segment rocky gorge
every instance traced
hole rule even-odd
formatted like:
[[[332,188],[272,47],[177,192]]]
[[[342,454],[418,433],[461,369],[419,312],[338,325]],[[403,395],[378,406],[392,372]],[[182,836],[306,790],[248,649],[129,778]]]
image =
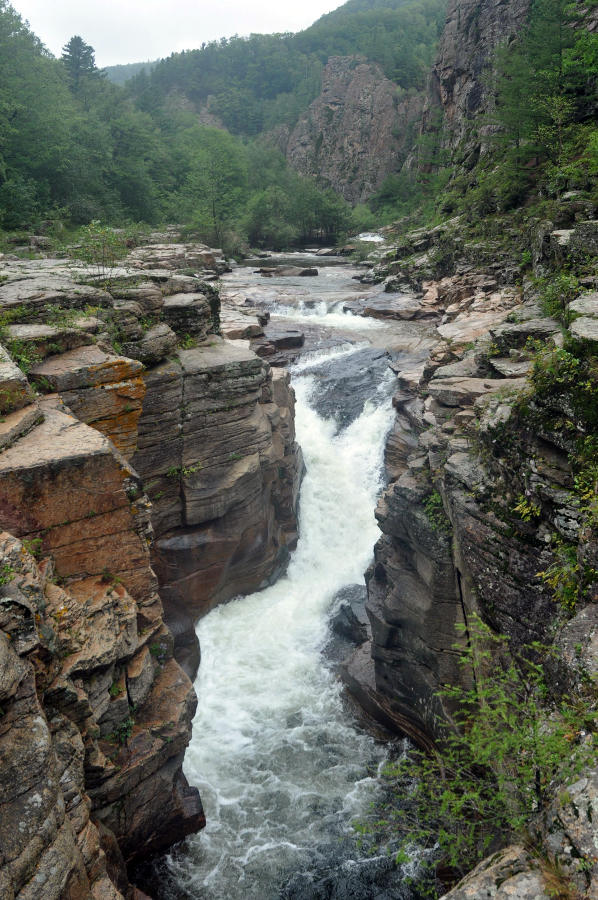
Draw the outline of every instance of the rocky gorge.
[[[355,837],[383,796],[387,759],[440,748],[459,711],[445,687],[470,689],[479,673],[461,660],[478,618],[506,643],[487,665],[501,672],[520,651],[549,647],[545,699],[573,698],[580,722],[566,738],[572,755],[592,739],[595,704],[598,578],[596,494],[598,289],[596,196],[589,190],[564,190],[560,182],[529,195],[522,209],[482,206],[440,202],[441,224],[413,229],[408,219],[383,229],[359,265],[329,248],[286,254],[265,252],[236,266],[218,250],[183,238],[177,228],[141,237],[122,262],[96,272],[72,260],[53,258],[42,234],[0,262],[0,894],[12,900],[64,898],[319,900],[420,900],[420,875],[435,852],[416,844],[395,864],[397,846]],[[529,3],[452,2],[427,91],[400,95],[378,66],[361,57],[330,57],[319,94],[297,121],[269,135],[299,172],[319,175],[352,202],[363,201],[393,172],[429,167],[416,152],[428,140],[474,182],[495,133],[491,78],[496,49],[522,30]],[[525,826],[492,836],[485,859],[463,881],[441,864],[434,890],[451,898],[592,898],[598,896],[597,785],[595,759],[566,783],[550,779]],[[595,9],[589,11],[588,34],[596,31]]]
[[[180,770],[197,701],[187,672],[193,677],[199,658],[192,622],[214,602],[263,583],[284,563],[296,539],[295,508],[301,463],[293,432],[293,396],[286,373],[275,373],[254,353],[219,337],[218,296],[212,281],[226,266],[205,247],[180,247],[169,242],[133,254],[126,269],[96,283],[64,262],[4,260],[0,304],[6,350],[2,349],[2,670],[2,895],[8,897],[117,897],[131,892],[125,867],[201,828],[205,821],[197,789],[190,787]],[[177,274],[182,267],[195,270],[194,276]]]
[[[236,867],[248,849],[226,792],[247,792],[245,814],[269,818],[261,803],[276,796],[276,830],[303,829],[310,855],[296,857],[260,828],[255,849],[267,865],[253,870],[258,897],[285,858],[286,897],[308,897],[334,883],[367,896],[374,887],[412,898],[401,871],[368,863],[345,869],[356,850],[332,815],[345,789],[328,780],[323,834],[295,799],[298,822],[287,821],[286,786],[273,794],[259,789],[264,766],[282,778],[276,759],[288,743],[306,772],[346,770],[348,750],[359,789],[356,815],[369,795],[354,756],[380,765],[380,747],[357,728],[340,701],[335,672],[320,662],[340,585],[358,584],[378,538],[367,576],[367,620],[349,625],[350,642],[360,645],[340,667],[348,692],[385,728],[430,747],[439,716],[452,716],[436,691],[464,677],[454,652],[455,626],[478,614],[517,643],[557,641],[567,684],[592,677],[594,653],[594,539],[576,495],[570,451],[587,425],[573,401],[551,391],[530,393],[538,345],[558,353],[564,339],[560,323],[542,313],[532,283],[518,284],[516,268],[492,252],[485,270],[470,265],[478,247],[459,242],[447,276],[446,239],[460,227],[457,221],[387,240],[360,272],[334,257],[272,257],[223,275],[224,261],[208,248],[170,243],[142,245],[103,287],[59,260],[4,261],[3,310],[4,449],[1,455],[3,688],[3,888],[7,896],[103,896],[140,896],[127,880],[140,864],[205,825],[197,784],[231,845],[198,841],[141,882],[157,897],[198,889],[205,860],[216,868],[224,897],[246,869]],[[555,800],[540,828],[547,852],[584,897],[594,891],[593,773]],[[489,884],[521,896],[550,896],[550,877],[529,851],[515,845],[489,861],[450,896],[481,896]],[[330,510],[325,481],[348,500],[369,465],[367,496],[350,516],[365,542],[348,570],[347,546],[321,533],[307,516],[316,497]],[[556,535],[577,545],[588,574],[574,617],[563,614],[541,573],[559,561]],[[571,228],[537,230],[536,266],[590,246],[596,221],[571,213]],[[295,437],[295,401],[288,366],[301,400],[299,425],[310,474],[331,453],[336,475],[305,486],[303,527],[297,527],[297,498],[304,464]],[[596,299],[590,277],[571,306],[573,337],[593,341]],[[319,756],[321,727],[307,695],[295,696],[307,659],[327,715],[326,754]],[[261,670],[252,701],[225,688],[254,677],[267,633],[276,639],[268,655],[280,669]],[[221,710],[227,723],[247,717],[238,752],[229,730],[233,763],[222,753]],[[194,625],[199,617],[203,652],[194,743],[182,768],[197,702],[192,685],[200,657]],[[264,732],[263,711],[280,693],[282,722]],[[252,595],[222,608],[215,620],[207,611],[239,594]],[[328,828],[347,849],[330,854]],[[306,596],[316,617],[303,634]],[[374,525],[369,516],[385,474]],[[303,541],[281,581],[300,532]],[[231,805],[231,823],[214,810]],[[299,701],[303,718],[288,720]],[[309,654],[293,661],[306,639]],[[273,633],[266,624],[283,615]]]

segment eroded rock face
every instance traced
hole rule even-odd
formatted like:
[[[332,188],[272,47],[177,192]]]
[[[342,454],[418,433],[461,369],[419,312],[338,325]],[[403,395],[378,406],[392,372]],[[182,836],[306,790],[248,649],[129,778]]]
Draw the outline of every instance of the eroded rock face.
[[[157,582],[149,564],[150,521],[148,504],[139,490],[139,479],[105,436],[60,410],[57,401],[43,401],[44,421],[0,456],[0,517],[25,544],[5,538],[4,590],[2,628],[21,655],[37,653],[35,661],[41,705],[50,725],[58,714],[75,726],[85,752],[80,788],[90,800],[94,818],[101,819],[115,835],[128,862],[150,849],[165,848],[177,836],[197,830],[204,821],[197,792],[188,789],[181,772],[182,756],[190,737],[190,725],[196,702],[191,683],[172,659],[172,638],[164,626]],[[32,565],[24,546],[32,547],[44,560],[43,572]],[[12,575],[20,572],[22,557],[30,564],[23,578]],[[140,495],[132,501],[132,485]],[[131,669],[131,689],[126,680]]]
[[[423,103],[419,95],[396,102],[397,86],[387,79],[380,68],[360,57],[331,57],[323,71],[322,90],[290,134],[279,134],[279,143],[289,162],[300,173],[324,178],[333,188],[351,202],[357,202],[371,196],[390,172],[396,171],[408,146],[409,125],[419,118]]]
[[[152,558],[160,581],[168,622],[184,643],[185,623],[198,618],[218,602],[259,587],[284,566],[297,538],[295,511],[301,471],[300,454],[294,438],[294,397],[287,372],[271,370],[257,355],[242,346],[214,337],[204,345],[178,352],[176,359],[148,373],[146,402],[140,422],[139,448],[132,462],[144,479],[153,502],[152,518],[157,535]],[[196,664],[196,655],[182,652],[191,670]]]
[[[192,672],[199,656],[193,625],[199,614],[237,591],[258,587],[283,566],[296,537],[295,509],[300,465],[294,438],[293,395],[286,373],[275,373],[243,344],[227,343],[217,336],[219,295],[209,281],[224,266],[218,250],[163,244],[143,248],[114,278],[109,291],[72,281],[74,272],[58,261],[9,262],[0,293],[0,309],[11,315],[5,350],[0,350],[0,396],[4,398],[0,428],[0,562],[0,797],[0,894],[9,898],[119,898],[130,894],[126,868],[198,830],[205,824],[199,796],[182,775],[182,762],[197,701],[189,678],[174,659],[174,644]],[[174,637],[165,624],[159,588],[167,601]],[[200,276],[176,273],[179,266],[202,272]]]
[[[598,540],[594,524],[584,514],[574,472],[576,453],[590,426],[576,400],[576,386],[542,378],[541,360],[533,369],[535,347],[547,350],[546,367],[564,341],[561,323],[542,315],[531,282],[518,289],[500,281],[494,268],[472,270],[466,245],[457,249],[450,274],[431,279],[438,229],[402,235],[400,245],[376,266],[378,282],[394,276],[418,283],[418,257],[425,271],[420,302],[439,316],[438,341],[425,360],[394,363],[399,388],[392,399],[398,414],[385,451],[389,484],[375,511],[383,534],[375,548],[375,559],[366,576],[372,637],[344,665],[343,676],[350,691],[371,715],[388,727],[408,734],[425,747],[440,736],[438,720],[450,721],[453,708],[438,692],[447,683],[471,689],[473,675],[458,664],[458,648],[476,615],[517,649],[536,641],[556,644],[557,652],[546,668],[549,685],[555,692],[568,691],[585,703],[584,685],[593,683],[598,659],[598,583],[595,576]],[[559,887],[586,898],[597,895],[597,848],[594,823],[598,808],[595,764],[588,764],[576,784],[555,787],[552,806],[540,810],[530,827],[541,854],[534,858],[522,847],[512,846],[485,861],[446,896],[452,898],[550,897]],[[585,573],[574,618],[559,600],[544,573],[559,571],[559,588],[568,576],[558,549],[564,546],[572,553],[572,568]],[[572,333],[590,345],[598,316],[597,296],[592,289],[570,303]]]
[[[164,849],[173,839],[202,827],[203,817],[197,792],[188,788],[180,770],[182,753],[190,737],[190,720],[195,702],[192,686],[170,657],[171,641],[158,616],[144,634],[137,626],[144,616],[122,584],[105,576],[69,579],[63,588],[56,583],[59,577],[49,556],[37,563],[25,547],[44,553],[33,540],[22,542],[5,532],[0,535],[0,560],[3,584],[0,588],[0,694],[1,816],[0,886],[4,898],[120,898],[128,886],[125,865],[120,853],[111,852],[108,864],[102,847],[118,841],[128,861],[142,854],[148,845]],[[175,667],[184,714],[177,716],[176,706],[161,710],[160,686],[169,668]],[[135,706],[129,694],[139,669],[138,660],[158,641],[163,648],[163,657],[151,660],[143,691],[137,689]],[[34,475],[31,490],[39,485]],[[165,830],[156,836],[158,824]]]
[[[422,363],[396,367],[399,385],[393,400],[397,415],[387,446],[386,463],[391,484],[379,502],[377,516],[383,535],[376,547],[374,563],[368,574],[368,611],[372,624],[373,682],[386,719],[390,708],[401,728],[421,740],[422,733],[434,733],[437,713],[450,714],[436,695],[442,684],[467,681],[455,657],[456,625],[466,629],[474,613],[519,645],[535,640],[551,641],[551,627],[559,613],[540,574],[554,564],[554,533],[565,541],[577,540],[580,517],[572,493],[573,475],[568,457],[582,428],[565,400],[536,401],[525,419],[518,414],[517,400],[527,389],[526,377],[531,365],[527,342],[556,347],[563,343],[559,322],[542,316],[532,296],[525,298],[518,289],[500,283],[493,271],[473,271],[463,260],[469,249],[464,248],[450,275],[421,282],[421,304],[439,316],[438,343]],[[378,267],[382,279],[389,272],[417,279],[417,253],[434,247],[440,229],[403,235],[400,246]],[[572,305],[581,332],[594,313],[593,294],[585,294]],[[522,520],[515,510],[522,497],[533,506],[533,515]],[[365,674],[367,696],[372,696],[372,673]]]
[[[453,150],[459,148],[458,159],[470,169],[477,161],[484,138],[484,126],[480,127],[480,117],[491,110],[492,94],[490,74],[494,56],[498,47],[508,42],[520,29],[526,20],[530,0],[510,0],[509,4],[488,0],[449,0],[446,22],[428,87],[428,96],[424,119],[424,131],[434,131],[439,109],[443,117],[443,130],[445,144]]]

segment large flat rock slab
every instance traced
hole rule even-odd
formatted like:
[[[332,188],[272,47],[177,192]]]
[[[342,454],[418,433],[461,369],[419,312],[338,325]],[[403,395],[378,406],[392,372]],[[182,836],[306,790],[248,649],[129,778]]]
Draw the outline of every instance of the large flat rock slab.
[[[182,367],[184,375],[194,375],[211,371],[215,372],[228,370],[232,371],[247,367],[261,371],[263,363],[253,351],[238,344],[229,342],[213,335],[208,341],[194,348],[187,350],[179,350],[177,355]]]
[[[504,321],[508,314],[507,310],[496,310],[487,312],[463,313],[457,316],[454,320],[438,326],[438,333],[445,339],[453,342],[457,345],[462,345],[474,341],[478,338],[486,335],[490,328]]]
[[[55,402],[49,399],[41,404],[46,420],[31,433],[21,439],[17,445],[5,451],[0,457],[0,476],[9,472],[22,472],[27,469],[41,468],[49,464],[56,470],[75,464],[77,459],[99,457],[113,454],[108,440],[98,432],[88,427],[66,412],[60,411]]]
[[[4,415],[19,409],[31,403],[34,395],[31,387],[25,375],[12,359],[4,347],[0,346],[0,415]]]
[[[46,305],[80,309],[88,306],[112,307],[113,300],[110,294],[94,285],[78,284],[64,274],[47,273],[43,272],[8,281],[0,287],[0,309],[13,310],[19,308],[23,319],[39,315]]]
[[[49,359],[31,369],[31,376],[36,382],[41,382],[54,391],[63,391],[89,387],[127,380],[139,374],[143,368],[142,362],[107,353],[95,345],[88,345]]]
[[[362,299],[347,302],[343,304],[343,310],[360,316],[403,321],[437,318],[438,314],[437,310],[428,306],[422,305],[421,301],[414,297],[406,296],[391,297],[387,295],[382,297]]]
[[[38,359],[52,355],[64,353],[92,343],[92,333],[81,327],[55,326],[38,323],[10,325],[6,329],[11,341],[16,341],[23,344],[31,345]],[[88,319],[86,322],[93,323],[94,319]],[[93,330],[98,330],[96,325]]]
[[[490,379],[450,377],[446,378],[433,379],[429,385],[429,393],[436,400],[446,406],[453,407],[462,407],[471,406],[479,397],[501,391],[510,392],[517,392],[524,389],[526,383],[525,379]]]

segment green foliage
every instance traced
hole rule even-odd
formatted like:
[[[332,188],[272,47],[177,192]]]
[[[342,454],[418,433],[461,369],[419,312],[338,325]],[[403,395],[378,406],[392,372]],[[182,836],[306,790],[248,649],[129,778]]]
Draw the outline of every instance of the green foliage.
[[[37,559],[40,559],[43,542],[43,538],[33,538],[31,539],[23,539],[22,542],[23,546],[26,551]]]
[[[95,56],[93,48],[82,40],[80,36],[74,35],[63,48],[61,60],[65,67],[71,87],[76,92],[81,90],[86,79],[98,77],[100,73],[95,63]]]
[[[134,720],[130,715],[118,725],[117,725],[114,731],[108,737],[109,740],[113,740],[124,746],[128,746],[128,741],[132,734],[134,724]]]
[[[452,530],[450,521],[445,511],[442,498],[438,491],[434,491],[422,502],[427,516],[434,530],[442,532],[446,534],[450,534]]]
[[[5,585],[11,582],[15,576],[16,572],[10,564],[6,563],[0,567],[0,586]]]
[[[120,681],[114,681],[111,685],[109,689],[109,694],[111,698],[115,698],[124,692],[124,687]]]
[[[203,465],[199,462],[197,462],[190,466],[183,466],[181,469],[181,473],[185,478],[200,471],[203,469]]]
[[[555,349],[547,346],[539,350],[535,357],[530,379],[536,396],[544,401],[552,398],[567,395],[575,415],[590,431],[595,432],[598,428],[598,360],[592,355],[586,356],[573,345],[562,349]]]
[[[83,263],[89,270],[90,274],[107,283],[111,281],[119,261],[128,253],[127,238],[125,234],[97,221],[93,221],[88,225],[84,226],[79,230],[78,243],[71,251],[73,257]]]
[[[322,69],[330,57],[361,54],[381,66],[387,75],[404,89],[424,87],[438,38],[444,23],[445,0],[386,0],[383,4],[369,4],[365,7],[351,3],[320,19],[309,28],[297,34],[252,35],[247,38],[235,37],[205,44],[199,49],[176,54],[158,62],[150,72],[143,71],[128,84],[142,109],[153,112],[164,107],[173,92],[184,95],[198,110],[207,107],[232,133],[252,137],[282,124],[292,125],[320,91]]]
[[[150,653],[157,661],[161,665],[166,661],[167,655],[167,647],[160,642],[154,642],[149,646]]]
[[[524,495],[521,495],[518,499],[517,503],[513,508],[513,512],[526,522],[530,522],[540,517],[541,513],[540,507]]]
[[[485,122],[478,120],[480,139],[490,143],[489,149],[473,167],[461,165],[442,201],[442,209],[449,213],[460,212],[479,230],[487,225],[487,217],[510,211],[529,203],[537,190],[546,197],[558,197],[567,190],[594,190],[595,184],[597,144],[594,105],[598,67],[598,34],[587,29],[583,10],[565,0],[532,0],[526,26],[496,52],[493,79],[488,79],[485,89],[497,99]]]
[[[34,345],[25,341],[13,339],[6,340],[6,348],[17,365],[27,375],[32,367],[41,361],[41,357],[35,349]]]
[[[552,700],[546,686],[542,660],[552,651],[535,643],[524,648],[522,653],[515,653],[507,638],[495,634],[478,619],[472,620],[467,631],[469,642],[460,655],[466,682],[473,674],[473,688],[454,686],[443,689],[439,695],[454,706],[456,730],[443,725],[442,747],[430,756],[418,750],[388,765],[384,773],[391,795],[375,827],[382,832],[397,837],[400,857],[408,856],[410,846],[436,850],[435,863],[451,870],[456,881],[490,851],[514,839],[532,840],[527,829],[533,817],[549,806],[554,788],[574,781],[583,767],[597,758],[593,731],[597,711],[568,697]]]
[[[595,570],[579,561],[577,545],[564,542],[558,535],[553,535],[553,549],[555,560],[548,569],[537,573],[544,583],[550,587],[553,593],[553,598],[566,612],[573,614],[581,601],[588,598],[588,588],[597,581],[598,574]]]
[[[558,319],[563,325],[568,325],[570,321],[570,314],[566,306],[580,294],[580,286],[578,278],[572,274],[562,270],[536,280],[536,286],[538,290],[538,298],[544,314]]]

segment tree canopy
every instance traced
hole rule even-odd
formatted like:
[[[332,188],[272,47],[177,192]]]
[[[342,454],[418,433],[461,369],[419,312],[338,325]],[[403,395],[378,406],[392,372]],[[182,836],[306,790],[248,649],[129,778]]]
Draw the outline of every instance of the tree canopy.
[[[363,55],[381,66],[388,77],[404,89],[424,87],[444,20],[446,0],[382,0],[374,3],[352,0],[334,12],[322,17],[309,28],[296,34],[251,35],[247,38],[235,37],[205,44],[199,49],[174,54],[131,80],[129,90],[143,108],[151,112],[177,98],[184,98],[198,110],[207,109],[236,135],[254,136],[279,124],[292,124],[320,91],[322,69],[330,57],[336,55]]]

